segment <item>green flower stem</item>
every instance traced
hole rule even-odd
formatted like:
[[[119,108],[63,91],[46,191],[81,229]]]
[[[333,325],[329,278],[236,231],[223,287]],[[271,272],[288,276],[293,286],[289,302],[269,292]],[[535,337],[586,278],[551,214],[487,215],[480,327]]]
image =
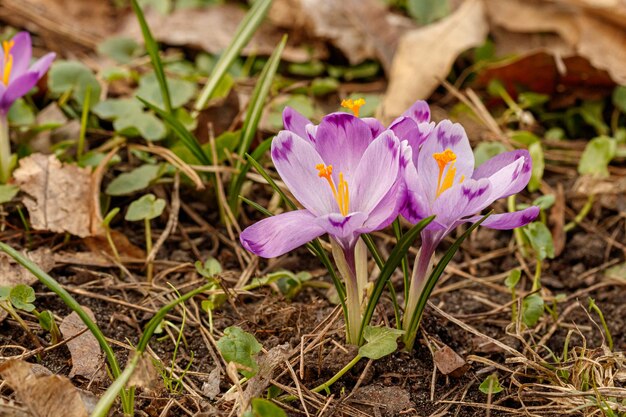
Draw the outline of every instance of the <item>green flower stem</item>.
[[[147,258],[152,250],[152,239],[150,219],[147,218],[144,220],[145,224],[146,250]],[[153,262],[149,261],[147,264],[147,268],[146,273],[148,283],[152,283],[153,277]]]
[[[4,184],[9,181],[11,170],[11,162],[12,158],[9,135],[9,129],[8,122],[6,114],[0,113],[0,184]]]
[[[25,268],[35,275],[44,285],[59,296],[66,305],[78,315],[97,340],[101,348],[104,352],[110,367],[113,377],[118,378],[121,373],[120,368],[114,353],[106,338],[95,322],[94,322],[81,306],[59,283],[50,276],[44,272],[34,263],[25,257],[20,253],[5,243],[0,242],[0,249],[13,258]],[[122,390],[120,394],[123,409],[125,413],[131,414],[133,410],[133,406],[126,391]]]

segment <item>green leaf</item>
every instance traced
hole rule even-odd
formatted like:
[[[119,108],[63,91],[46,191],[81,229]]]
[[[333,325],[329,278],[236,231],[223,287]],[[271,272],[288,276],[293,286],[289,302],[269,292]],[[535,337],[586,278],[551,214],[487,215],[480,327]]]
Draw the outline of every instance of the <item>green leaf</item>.
[[[518,283],[521,277],[521,270],[519,269],[515,269],[511,271],[507,277],[504,282],[505,286],[510,290],[514,289],[515,287]]]
[[[540,186],[544,171],[545,166],[544,157],[544,153],[543,148],[541,142],[537,141],[529,145],[528,149],[532,160],[532,165],[531,176],[530,180],[528,184],[528,190],[532,192],[537,190]]]
[[[533,201],[532,205],[538,206],[541,210],[547,210],[551,208],[554,204],[555,202],[555,195],[553,194],[547,194],[539,197]]]
[[[99,44],[97,48],[97,52],[110,58],[111,58],[121,64],[128,64],[134,59],[142,55],[144,52],[143,48],[133,39],[128,37],[119,36],[117,37],[110,37]]]
[[[287,70],[290,74],[311,78],[316,77],[322,74],[325,70],[325,65],[321,61],[317,60],[313,60],[303,63],[292,63],[288,65]]]
[[[152,72],[141,77],[139,81],[139,85],[135,95],[147,101],[160,108],[166,108],[159,82],[156,74]],[[195,95],[197,88],[195,83],[180,79],[166,78],[168,87],[171,97],[171,107],[174,109],[185,105]]]
[[[92,108],[98,103],[101,92],[100,84],[90,69],[83,64],[77,61],[64,61],[60,60],[53,63],[48,76],[48,85],[51,92],[57,96],[61,96],[71,90],[71,96],[82,109],[84,103],[88,89],[90,93],[90,108]]]
[[[129,114],[134,115],[143,112],[143,104],[134,98],[125,98],[123,99],[107,99],[98,103],[98,104],[93,107],[92,112],[102,119],[109,120],[114,120]]]
[[[410,16],[414,18],[419,24],[426,25],[447,16],[450,12],[449,0],[407,0],[407,10]]]
[[[203,89],[194,106],[194,110],[198,112],[205,108],[222,78],[226,73],[231,65],[238,57],[241,51],[251,38],[263,20],[272,3],[272,0],[256,0],[237,28],[230,44],[220,57],[212,71],[209,79]]]
[[[282,115],[283,111],[287,106],[291,107],[306,117],[310,119],[314,118],[316,112],[313,101],[310,97],[303,95],[292,95],[285,98],[283,96],[278,100],[274,101],[270,104],[269,113],[267,117],[267,121],[272,129],[279,130],[283,128],[283,122]]]
[[[593,139],[587,144],[579,162],[578,171],[581,174],[588,174],[600,177],[609,177],[608,165],[615,156],[617,148],[616,141],[608,136],[601,136]]]
[[[617,86],[613,92],[612,99],[613,103],[621,112],[626,114],[626,86]]]
[[[526,131],[516,131],[512,133],[511,138],[514,141],[526,146],[529,146],[534,143],[540,142],[540,138],[530,132]]]
[[[10,125],[17,126],[29,126],[35,123],[35,114],[33,110],[23,98],[18,98],[12,105],[9,110],[7,117]]]
[[[43,329],[49,332],[53,329],[54,323],[54,318],[52,314],[49,310],[45,310],[38,315],[38,320],[41,327]]]
[[[165,207],[166,203],[164,199],[158,199],[152,194],[147,194],[132,202],[129,207],[124,220],[130,221],[151,220],[161,215]]]
[[[587,124],[595,128],[598,135],[605,135],[609,133],[609,129],[603,119],[604,103],[603,101],[584,101],[579,109],[579,113]]]
[[[216,275],[222,272],[222,267],[218,260],[210,256],[204,263],[204,264],[198,260],[195,264],[196,271],[201,275],[207,278],[212,278]]]
[[[474,150],[475,164],[476,168],[488,160],[508,150],[501,142],[480,142]]]
[[[121,135],[129,137],[133,137],[140,136],[149,141],[157,141],[165,138],[167,131],[161,120],[156,117],[153,113],[147,112],[142,112],[135,114],[129,114],[116,119],[113,124],[115,131]]]
[[[543,260],[547,258],[554,259],[554,249],[552,235],[546,225],[541,222],[533,222],[522,228],[532,247],[538,259]]]
[[[531,327],[535,326],[543,314],[544,312],[544,301],[540,295],[535,293],[524,298],[522,304],[522,320],[526,326]]]
[[[311,83],[310,90],[311,94],[318,96],[323,96],[337,91],[340,86],[340,82],[334,78],[328,77],[324,78],[318,78],[314,79]]]
[[[12,305],[17,309],[22,310],[28,312],[32,312],[36,307],[32,304],[35,300],[35,293],[34,289],[27,285],[23,284],[18,284],[11,289],[9,297]]]
[[[1,286],[0,289],[0,301],[4,301],[9,299],[11,290],[11,287],[7,286]]]
[[[395,352],[397,348],[397,338],[404,333],[404,331],[392,328],[384,327],[378,327],[366,326],[363,332],[363,338],[365,339],[366,343],[359,348],[359,355],[371,359],[376,360]]]
[[[105,193],[112,196],[116,196],[127,195],[146,188],[161,175],[163,169],[163,165],[157,165],[145,164],[127,173],[123,173],[113,180],[106,188]]]
[[[490,394],[496,394],[500,392],[504,389],[500,384],[496,372],[490,375],[480,384],[479,389],[482,393],[489,395]]]
[[[287,417],[286,412],[272,402],[268,400],[259,398],[255,398],[251,400],[251,405],[254,417]]]
[[[546,103],[551,99],[549,95],[531,92],[523,92],[518,95],[518,102],[520,107],[524,109],[538,107]]]
[[[545,139],[550,140],[561,140],[565,138],[565,132],[563,128],[559,127],[554,127],[547,130],[544,135]]]
[[[224,359],[228,362],[234,362],[250,369],[247,370],[240,370],[241,374],[248,378],[254,376],[258,370],[258,365],[254,357],[261,350],[262,346],[253,335],[244,331],[240,327],[232,326],[224,329],[224,336],[217,341],[217,346]]]
[[[19,187],[15,185],[9,184],[0,184],[0,204],[3,204],[10,201],[16,196],[19,191]]]

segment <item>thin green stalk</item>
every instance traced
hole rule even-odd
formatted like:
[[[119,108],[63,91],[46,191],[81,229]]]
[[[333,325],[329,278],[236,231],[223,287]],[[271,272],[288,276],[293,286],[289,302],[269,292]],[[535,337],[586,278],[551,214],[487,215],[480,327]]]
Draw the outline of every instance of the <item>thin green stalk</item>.
[[[404,295],[406,301],[409,295],[408,291],[410,286],[410,276],[408,260],[407,256],[404,256],[402,260],[402,267],[404,287]],[[402,230],[400,220],[396,219],[393,223],[393,228],[395,236],[398,241],[402,238]]]
[[[145,227],[146,249],[146,256],[148,256],[152,250],[152,239],[150,219],[144,219]],[[147,270],[146,274],[148,283],[152,283],[153,277],[153,262],[149,261],[147,264]]]
[[[199,112],[205,108],[209,100],[218,86],[221,80],[231,66],[234,61],[251,38],[263,20],[271,5],[272,0],[256,0],[236,30],[233,39],[228,47],[221,55],[212,72],[210,77],[194,105],[193,117],[196,118]]]
[[[608,345],[610,350],[613,351],[614,344],[613,343],[613,339],[602,311],[600,309],[596,304],[594,298],[589,298],[589,309],[594,311],[599,317],[607,338]]]
[[[0,111],[0,184],[5,184],[9,180],[11,172],[12,158],[10,143],[8,122],[6,114]]]
[[[531,288],[531,292],[533,292],[538,291],[541,287],[541,283],[540,278],[541,280],[542,266],[542,260],[538,258],[537,259],[537,260],[535,268],[535,272],[533,280],[533,284]]]
[[[36,264],[8,245],[4,243],[0,242],[0,249],[16,260],[20,264],[34,275],[47,287],[59,296],[66,305],[78,315],[86,326],[95,337],[106,356],[113,376],[117,379],[121,374],[120,368],[114,353],[106,338],[97,325],[74,298],[55,280],[50,276],[41,270]],[[121,390],[120,395],[124,412],[130,414],[133,410],[132,402],[128,401],[129,397],[127,391]]]
[[[131,5],[140,25],[145,45],[155,72],[165,107],[165,111],[170,114],[172,113],[172,106],[168,86],[161,59],[160,58],[158,46],[151,32],[141,8],[136,0],[131,0]]]
[[[573,221],[567,223],[564,227],[564,232],[568,232],[574,229],[577,225],[581,223],[588,214],[593,206],[594,200],[594,194],[589,194],[587,201],[580,211],[576,216]]]
[[[91,85],[86,86],[86,90],[82,112],[81,117],[81,122],[78,142],[76,159],[80,159],[84,152],[85,147],[86,131],[90,105],[91,89]]]
[[[513,231],[516,242],[520,253],[524,258],[528,258],[528,252],[525,241],[524,234],[520,228],[513,229]],[[516,208],[516,204],[515,195],[512,195],[507,198],[507,207],[509,212],[513,212],[517,211]]]

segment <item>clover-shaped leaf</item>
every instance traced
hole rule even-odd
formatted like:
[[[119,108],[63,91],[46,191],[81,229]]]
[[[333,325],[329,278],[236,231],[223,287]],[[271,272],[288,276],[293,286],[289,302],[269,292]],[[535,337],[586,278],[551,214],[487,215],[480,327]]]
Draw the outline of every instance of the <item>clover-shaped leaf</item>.
[[[547,258],[553,259],[555,255],[553,241],[551,233],[547,226],[541,222],[533,222],[524,227],[523,230],[537,256],[541,261]]]
[[[161,215],[165,207],[166,203],[164,199],[158,199],[152,194],[146,194],[137,200],[133,201],[130,205],[126,214],[125,219],[129,221],[151,220]]]
[[[377,360],[394,352],[397,348],[397,338],[404,333],[403,331],[386,327],[377,327],[367,326],[364,331],[363,336],[367,343],[359,348],[359,355],[371,359]]]
[[[11,287],[7,286],[2,286],[4,287],[0,287],[0,301],[4,301],[9,299],[10,294],[11,290]]]
[[[197,261],[195,264],[196,271],[201,275],[207,278],[212,278],[216,275],[222,272],[222,267],[220,263],[215,258],[209,257],[203,264],[201,261]]]
[[[523,299],[522,306],[522,320],[528,327],[532,327],[536,325],[538,321],[544,312],[544,301],[540,295],[535,293],[536,294],[531,294]]]
[[[163,165],[157,164],[145,164],[127,173],[122,174],[109,183],[105,191],[107,195],[116,196],[127,195],[146,188],[163,173]]]
[[[504,389],[500,384],[497,376],[494,372],[486,378],[479,386],[479,390],[485,394],[489,395],[490,394],[496,394],[500,392]]]
[[[71,92],[71,96],[82,108],[86,96],[89,90],[90,99],[89,102],[92,108],[98,101],[100,96],[101,90],[100,84],[90,69],[83,64],[77,61],[56,61],[52,66],[49,72],[48,79],[48,84],[50,91],[58,96],[60,96],[69,91]]]
[[[240,327],[232,326],[224,329],[224,336],[217,341],[217,346],[221,354],[227,362],[234,362],[241,365],[247,369],[240,369],[241,374],[248,378],[254,376],[257,372],[259,368],[254,356],[261,350],[262,346],[258,342],[253,335],[244,331]]]
[[[18,284],[10,290],[10,294],[9,297],[12,305],[17,309],[22,310],[28,312],[32,312],[36,307],[32,304],[35,300],[35,291],[30,286],[23,284]]]
[[[167,83],[170,94],[171,103],[173,108],[181,107],[185,104],[195,95],[197,87],[195,83],[189,81],[178,79],[168,78]],[[154,72],[144,75],[139,81],[139,86],[135,93],[138,97],[142,98],[160,108],[163,109],[165,106],[161,93],[159,84],[156,76]]]

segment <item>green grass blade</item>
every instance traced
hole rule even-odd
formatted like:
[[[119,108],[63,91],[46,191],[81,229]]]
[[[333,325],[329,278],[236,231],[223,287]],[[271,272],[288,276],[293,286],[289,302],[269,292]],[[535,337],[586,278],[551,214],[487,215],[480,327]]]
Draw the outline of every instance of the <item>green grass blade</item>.
[[[434,288],[439,278],[442,274],[446,267],[458,250],[463,242],[491,213],[491,211],[478,221],[469,227],[453,244],[446,252],[438,263],[429,277],[419,298],[415,312],[411,320],[406,334],[410,339],[417,332],[422,316],[424,310],[427,304],[428,299]]]
[[[159,115],[178,137],[191,153],[204,165],[213,165],[210,159],[206,154],[193,134],[186,129],[184,125],[171,114],[161,109],[140,97],[137,97],[145,106]]]
[[[112,374],[114,378],[118,378],[122,374],[115,355],[105,336],[97,325],[90,317],[76,300],[52,277],[40,269],[39,266],[5,243],[0,242],[0,250],[5,252],[33,274],[42,283],[61,298],[64,303],[79,316],[85,325],[97,340],[107,359]],[[130,405],[131,410],[128,410],[127,393],[122,390],[120,394],[125,412],[132,411],[132,405]]]
[[[361,324],[359,335],[359,346],[363,341],[363,332],[365,328],[370,322],[377,304],[381,296],[385,286],[409,249],[420,233],[434,218],[434,215],[421,221],[404,234],[402,238],[391,253],[375,282],[374,288],[365,310]]]
[[[405,255],[402,260],[403,281],[404,287],[404,296],[406,301],[408,298],[408,291],[410,283],[410,274],[408,260],[407,256]],[[395,236],[398,241],[402,238],[402,231],[399,219],[396,219],[393,223],[393,228]]]
[[[287,41],[286,34],[274,51],[262,71],[252,94],[242,130],[240,143],[238,154],[242,159],[249,150],[257,130],[257,127],[263,111],[265,102],[269,93],[273,80],[279,65],[281,56]],[[241,172],[234,177],[229,190],[229,202],[231,210],[236,215],[238,203],[238,196],[245,179],[245,172]],[[243,163],[239,159],[234,167],[241,170]]]
[[[205,108],[210,98],[219,84],[221,80],[259,26],[270,8],[272,0],[256,0],[244,18],[239,25],[230,44],[220,57],[207,82],[196,102],[194,106],[194,112],[199,112]]]
[[[136,0],[131,0],[131,5],[140,25],[146,49],[150,57],[159,85],[167,113],[172,113],[172,108],[169,90],[159,53],[159,48],[151,32],[141,8]]]

